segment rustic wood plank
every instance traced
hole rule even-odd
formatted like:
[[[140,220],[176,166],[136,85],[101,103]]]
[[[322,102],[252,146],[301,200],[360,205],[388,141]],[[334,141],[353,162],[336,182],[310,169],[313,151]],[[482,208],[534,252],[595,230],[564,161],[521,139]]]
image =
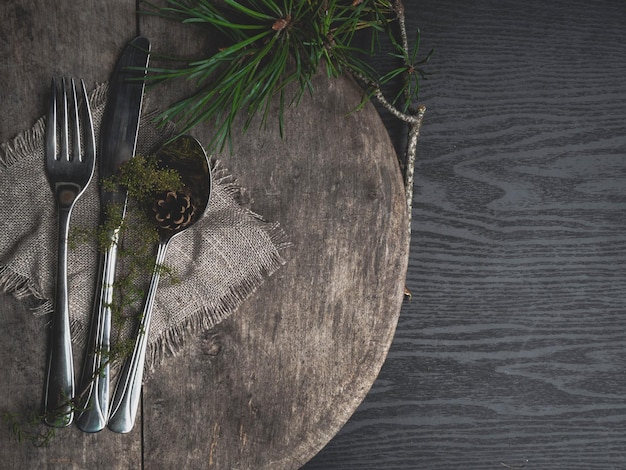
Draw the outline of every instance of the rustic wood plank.
[[[30,127],[45,112],[49,82],[52,76],[67,76],[82,77],[90,88],[107,80],[122,47],[136,32],[135,2],[123,0],[81,2],[59,1],[48,3],[31,0],[24,0],[17,2],[1,2],[0,7],[0,56],[2,111],[0,118],[0,141],[6,141]],[[45,372],[47,332],[47,318],[34,316],[28,305],[1,293],[0,305],[0,374],[3,378],[0,395],[0,413],[27,413],[40,410]],[[17,443],[14,435],[3,422],[0,428],[0,468],[99,469],[122,468],[140,468],[142,463],[140,429],[125,437],[106,432],[93,435],[84,434],[74,427],[57,431],[49,447],[36,448],[29,442]],[[82,351],[75,351],[75,365],[82,365]]]
[[[487,1],[429,0],[405,3],[413,26],[421,26],[423,46],[437,49],[421,91],[428,110],[420,141],[413,220],[414,231],[407,283],[415,295],[401,313],[396,338],[372,392],[339,435],[305,469],[588,469],[624,468],[626,464],[626,416],[624,412],[626,324],[624,302],[626,287],[625,151],[626,51],[626,8],[622,2],[603,1],[499,2]]]
[[[0,91],[3,113],[0,122],[0,141],[4,142],[32,125],[36,119],[44,114],[48,89],[45,84],[50,82],[52,76],[81,76],[89,88],[107,80],[123,44],[136,34],[135,1],[117,0],[102,2],[91,0],[82,1],[79,7],[76,2],[58,1],[51,5],[35,0],[21,0],[14,2],[2,2],[0,13],[2,24],[0,31]]]
[[[316,94],[285,114],[286,139],[280,139],[273,109],[268,128],[257,130],[255,123],[247,134],[234,140],[234,153],[219,156],[254,198],[253,208],[271,221],[279,221],[293,242],[287,265],[257,291],[231,319],[186,346],[180,354],[166,362],[144,387],[144,433],[146,466],[169,466],[270,469],[299,468],[329,440],[354,411],[375,379],[392,338],[403,294],[407,250],[406,213],[396,155],[374,107],[349,115],[360,99],[361,90],[348,79],[329,81],[320,75],[314,82]],[[141,31],[152,39],[155,51],[173,51],[183,54],[208,42],[200,35],[172,34],[173,25],[142,18]],[[204,143],[210,140],[211,128],[201,127],[193,131]],[[161,88],[157,92],[161,103],[168,94]],[[183,451],[172,453],[172,443]]]
[[[0,384],[0,414],[9,413],[20,415],[17,419],[23,431],[38,432],[47,430],[45,426],[31,426],[27,420],[31,413],[39,411],[44,389],[47,335],[47,318],[34,316],[31,309],[35,304],[3,295],[1,299],[0,320],[2,327],[0,334],[0,374],[5,378]],[[92,434],[83,433],[73,426],[65,429],[57,430],[49,446],[36,447],[29,439],[19,443],[14,432],[3,421],[0,427],[0,467],[9,469],[18,468],[80,469],[141,468],[141,436],[139,430],[125,436],[107,432]],[[75,361],[81,361],[77,354]]]

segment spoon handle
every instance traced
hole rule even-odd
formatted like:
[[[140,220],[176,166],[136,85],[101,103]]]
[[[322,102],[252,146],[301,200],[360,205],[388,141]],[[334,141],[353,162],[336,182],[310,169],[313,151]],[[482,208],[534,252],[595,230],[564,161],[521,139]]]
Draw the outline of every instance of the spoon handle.
[[[168,243],[168,240],[161,240],[158,245],[156,261],[140,323],[134,348],[132,355],[125,360],[113,397],[110,417],[108,423],[108,429],[118,433],[127,433],[131,431],[134,425],[140,399],[145,357],[153,304],[155,299],[160,276],[160,268],[164,261]]]
[[[100,269],[101,275],[99,288],[95,291],[97,296],[94,302],[88,344],[86,360],[83,366],[81,382],[81,405],[82,411],[77,418],[77,426],[84,432],[98,432],[105,427],[108,415],[109,393],[109,356],[111,321],[111,307],[113,299],[113,287],[117,255],[117,244],[119,233],[119,228],[113,232],[111,237],[112,243],[102,253],[100,259]]]

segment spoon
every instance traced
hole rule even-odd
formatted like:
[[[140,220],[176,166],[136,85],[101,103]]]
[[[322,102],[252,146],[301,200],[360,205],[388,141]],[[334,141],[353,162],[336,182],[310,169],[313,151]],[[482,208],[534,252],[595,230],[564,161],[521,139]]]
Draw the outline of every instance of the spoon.
[[[206,152],[198,141],[190,136],[181,136],[167,144],[158,151],[156,156],[160,167],[172,169],[177,171],[183,184],[182,190],[174,191],[165,191],[155,197],[155,203],[146,210],[157,227],[159,238],[155,265],[137,335],[137,339],[132,354],[125,360],[114,394],[108,424],[110,430],[120,433],[126,433],[132,430],[137,412],[140,397],[148,335],[152,313],[152,309],[160,277],[160,267],[164,262],[167,249],[171,240],[200,219],[208,204],[212,182]]]

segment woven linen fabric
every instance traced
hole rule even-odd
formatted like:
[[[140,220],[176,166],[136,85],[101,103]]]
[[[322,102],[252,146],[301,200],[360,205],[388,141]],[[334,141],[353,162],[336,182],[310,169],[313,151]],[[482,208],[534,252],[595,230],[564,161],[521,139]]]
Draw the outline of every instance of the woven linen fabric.
[[[166,351],[175,352],[191,330],[211,328],[234,312],[244,300],[284,263],[283,251],[289,244],[279,224],[266,222],[246,206],[243,189],[220,163],[212,161],[213,186],[207,211],[197,223],[177,236],[169,245],[165,263],[175,273],[176,281],[162,275],[156,296],[149,336],[149,365],[156,365]],[[40,300],[38,312],[50,315],[53,305],[57,251],[57,226],[56,203],[46,177],[43,147],[46,121],[42,117],[34,126],[11,141],[0,145],[0,189],[5,201],[0,207],[0,287],[20,297],[34,297]],[[72,245],[68,257],[68,276],[70,315],[73,340],[77,347],[83,347],[87,337],[96,281],[99,254],[95,240]],[[96,175],[77,203],[72,214],[72,227],[96,228],[100,213],[96,166]],[[157,128],[145,114],[141,122],[136,153],[146,155],[156,151],[166,139],[172,136],[173,129]],[[99,139],[99,128],[106,101],[107,84],[97,86],[90,96],[95,134]],[[133,327],[126,327],[125,335],[132,334]],[[149,280],[150,272],[146,272],[145,283]]]

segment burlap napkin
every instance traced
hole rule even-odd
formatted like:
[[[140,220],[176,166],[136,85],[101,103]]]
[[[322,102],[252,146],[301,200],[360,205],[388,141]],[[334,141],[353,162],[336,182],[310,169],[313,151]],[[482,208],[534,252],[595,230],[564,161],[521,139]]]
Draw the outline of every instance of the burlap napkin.
[[[189,332],[214,326],[234,312],[241,303],[284,263],[283,249],[289,245],[278,223],[268,223],[249,209],[243,199],[244,191],[219,163],[212,162],[213,187],[207,211],[199,222],[171,242],[165,263],[172,268],[180,282],[162,278],[157,293],[149,339],[149,364],[157,364],[164,352],[177,350]],[[45,173],[43,146],[45,121],[42,117],[31,130],[0,146],[0,189],[3,199],[0,209],[0,288],[19,297],[31,296],[41,300],[38,312],[51,313],[54,288],[57,230],[56,207]],[[95,241],[79,244],[70,250],[68,268],[69,297],[73,339],[79,348],[86,342],[95,284],[98,256]],[[97,180],[93,180],[75,207],[72,218],[73,226],[96,227],[99,216]],[[156,150],[171,134],[172,130],[156,128],[148,117],[143,116],[136,152],[147,155]],[[101,85],[90,95],[96,138],[97,138],[106,99],[107,85]]]

